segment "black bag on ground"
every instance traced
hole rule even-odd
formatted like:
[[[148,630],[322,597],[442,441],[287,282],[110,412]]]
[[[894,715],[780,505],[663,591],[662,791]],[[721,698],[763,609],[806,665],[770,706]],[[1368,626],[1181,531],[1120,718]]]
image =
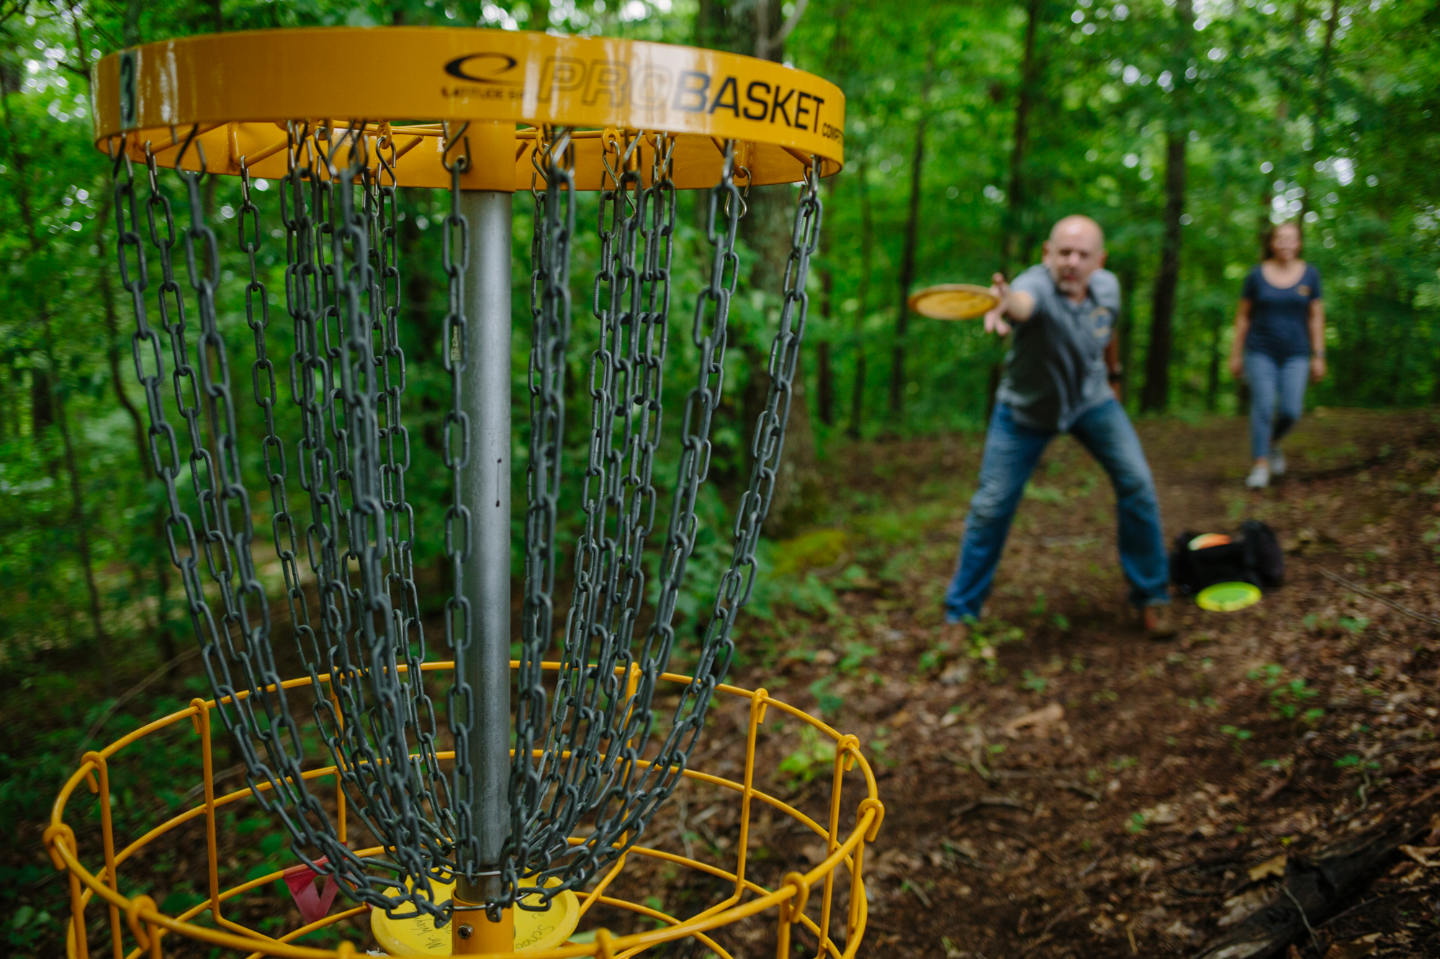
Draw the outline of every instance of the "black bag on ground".
[[[1246,520],[1228,542],[1192,547],[1192,543],[1203,535],[1192,531],[1184,531],[1175,540],[1170,558],[1171,578],[1181,596],[1192,595],[1215,583],[1242,581],[1264,588],[1274,588],[1283,584],[1284,556],[1274,532],[1267,524],[1257,520]]]

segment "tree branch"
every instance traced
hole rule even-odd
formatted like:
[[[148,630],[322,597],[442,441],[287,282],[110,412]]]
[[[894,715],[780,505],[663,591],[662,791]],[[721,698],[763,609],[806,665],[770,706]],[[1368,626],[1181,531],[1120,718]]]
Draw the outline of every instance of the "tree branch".
[[[782,50],[785,42],[789,35],[797,26],[808,4],[808,0],[797,0],[791,14],[778,30],[775,36],[769,37],[761,35],[757,37],[757,57],[763,59],[769,59],[771,55]]]

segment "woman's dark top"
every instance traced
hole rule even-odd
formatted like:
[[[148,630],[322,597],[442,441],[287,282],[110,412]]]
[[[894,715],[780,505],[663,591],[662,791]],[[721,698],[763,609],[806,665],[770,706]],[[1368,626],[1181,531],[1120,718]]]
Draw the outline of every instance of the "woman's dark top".
[[[1307,322],[1310,302],[1321,298],[1320,277],[1314,266],[1307,263],[1298,282],[1293,286],[1282,288],[1274,286],[1266,279],[1260,266],[1253,267],[1244,280],[1241,296],[1251,302],[1249,331],[1244,344],[1246,350],[1262,353],[1278,361],[1309,354],[1311,347]]]

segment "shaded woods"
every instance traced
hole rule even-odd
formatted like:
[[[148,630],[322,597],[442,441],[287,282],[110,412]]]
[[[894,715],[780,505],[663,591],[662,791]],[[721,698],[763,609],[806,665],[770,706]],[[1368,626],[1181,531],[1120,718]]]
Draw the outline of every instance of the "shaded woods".
[[[547,2],[343,3],[3,0],[0,20],[0,424],[0,655],[8,724],[24,715],[37,729],[0,748],[0,816],[33,822],[84,731],[95,738],[128,708],[149,719],[146,690],[166,688],[172,699],[202,692],[166,668],[194,646],[182,591],[172,570],[132,344],[129,300],[116,277],[109,161],[90,143],[89,66],[124,45],[219,30],[342,24],[454,25],[553,30],[718,47],[791,64],[834,81],[847,93],[846,171],[824,185],[824,239],[812,275],[803,385],[791,418],[792,466],[777,511],[780,538],[833,513],[834,499],[820,479],[841,452],[980,429],[1005,346],[972,324],[942,324],[907,315],[905,294],[929,282],[983,282],[1033,263],[1048,227],[1061,214],[1083,211],[1101,222],[1126,297],[1120,332],[1124,395],[1133,412],[1185,421],[1240,412],[1244,399],[1223,368],[1240,283],[1270,222],[1298,218],[1305,227],[1305,254],[1324,276],[1331,376],[1309,393],[1320,407],[1425,407],[1440,401],[1440,5],[1428,2],[1312,0],[1092,0],[894,5],[842,0],[744,0]],[[416,435],[435,441],[448,388],[437,348],[444,308],[441,197],[406,190],[400,230],[402,336]],[[763,382],[774,299],[758,294],[737,299],[723,416],[737,428],[718,439],[701,521],[719,529],[747,470],[745,438]],[[760,227],[741,237],[743,270],[779,275],[790,188],[769,188],[750,197]],[[522,196],[515,215],[515,398],[524,402],[531,218]],[[682,197],[677,221],[676,286],[702,284],[704,225],[696,198]],[[270,291],[284,290],[285,248],[272,189],[257,270]],[[440,529],[444,471],[412,471],[418,529]],[[207,220],[229,238],[241,227],[238,189],[217,181],[203,198]],[[216,310],[227,343],[249,339],[242,283],[230,284]],[[575,275],[591,275],[598,253],[595,201],[582,198]],[[28,888],[49,866],[4,862],[0,874],[14,888]],[[35,923],[10,928],[11,954],[23,954],[49,933]],[[416,543],[420,575],[444,561],[438,536]],[[573,291],[581,348],[591,290]],[[566,442],[584,450],[586,422],[575,417]],[[1233,453],[1237,470],[1246,456],[1237,419]],[[238,252],[221,270],[243,271]]]

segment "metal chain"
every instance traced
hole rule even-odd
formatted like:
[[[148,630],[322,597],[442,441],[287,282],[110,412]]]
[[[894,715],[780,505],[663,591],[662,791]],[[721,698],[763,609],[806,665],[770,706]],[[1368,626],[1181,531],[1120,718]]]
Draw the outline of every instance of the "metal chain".
[[[177,409],[186,423],[191,443],[190,469],[200,536],[190,542],[201,546],[223,607],[218,624],[206,596],[193,576],[186,579],[192,617],[207,624],[202,658],[217,695],[230,698],[219,707],[246,761],[249,783],[264,806],[266,795],[260,784],[269,786],[269,807],[281,814],[296,841],[294,852],[305,860],[325,851],[331,837],[308,826],[310,821],[323,821],[324,807],[304,790],[301,769],[303,754],[300,733],[283,694],[271,646],[269,609],[253,563],[253,537],[248,496],[241,478],[237,420],[229,376],[227,348],[216,316],[215,291],[219,270],[217,242],[206,220],[203,196],[206,172],[203,154],[198,157],[198,171],[178,174],[185,187],[190,225],[184,229],[184,259],[199,315],[196,362],[189,359],[188,330],[175,269],[175,224],[168,198],[159,189],[154,155],[149,153],[151,238],[162,255],[161,315],[171,341]],[[354,878],[364,876],[358,859],[351,865]],[[166,228],[161,239],[156,214],[163,214]],[[171,493],[172,518],[180,503]],[[163,407],[156,410],[163,423]]]
[[[342,460],[334,447],[343,435],[343,426],[327,427],[334,413],[336,352],[324,346],[338,314],[326,266],[324,237],[331,232],[326,176],[318,131],[305,124],[289,125],[289,167],[281,188],[281,209],[287,240],[286,301],[295,340],[290,363],[290,388],[300,415],[300,436],[297,443],[299,483],[309,508],[309,521],[303,531],[308,567],[316,583],[319,629],[296,635],[317,693],[313,709],[322,737],[335,756],[355,754],[359,763],[372,757],[373,751],[360,749],[352,727],[360,727],[365,705],[359,694],[358,671],[345,641],[351,618],[351,593],[340,555],[338,519],[343,506],[336,471]],[[321,833],[320,845],[341,882],[362,896],[369,880],[361,864],[327,827]],[[372,832],[378,823],[366,803],[350,810]],[[341,777],[348,796],[363,795],[363,786],[346,771]],[[308,598],[301,592],[294,605],[308,608]],[[320,680],[320,673],[329,673],[329,688]]]
[[[633,693],[620,692],[634,654],[615,640],[612,618],[587,602],[587,558],[606,557],[610,570],[622,568],[617,545],[628,525],[641,538],[650,521],[642,506],[654,493],[647,474],[636,483],[640,509],[622,517],[617,483],[596,482],[598,477],[627,475],[615,453],[607,418],[630,415],[637,396],[614,384],[613,371],[654,370],[661,357],[651,336],[640,337],[636,305],[667,305],[669,249],[673,228],[673,184],[669,181],[670,144],[661,137],[651,186],[626,203],[623,152],[612,151],[607,189],[602,194],[602,262],[595,300],[603,338],[592,360],[592,447],[586,497],[587,527],[577,548],[576,592],[546,745],[538,761],[542,808],[530,816],[533,846],[543,853],[523,862],[525,869],[558,882],[541,893],[539,899],[579,886],[637,839],[625,830],[639,820],[625,810],[637,801],[650,809],[649,796],[636,790],[638,764],[651,724],[650,692],[673,643],[673,616],[684,564],[694,546],[694,501],[707,460],[711,414],[718,405],[728,309],[738,271],[734,246],[741,206],[733,177],[733,145],[728,147],[721,182],[711,191],[708,235],[714,250],[710,286],[697,305],[693,339],[701,357],[699,381],[687,400],[680,476],[662,561],[661,605],[646,641],[646,669]],[[645,230],[644,283],[635,283],[633,238],[648,201],[657,207],[651,229]],[[617,534],[608,542],[595,543],[601,512],[589,490],[604,489],[617,516]],[[588,821],[586,841],[575,847],[565,842],[583,819]],[[638,399],[643,408],[658,404],[658,377],[646,375],[644,382],[656,391],[654,400]],[[602,585],[613,605],[620,593],[617,576]],[[622,367],[606,349],[616,344],[626,359]],[[626,444],[639,434],[629,427],[621,432]],[[647,455],[629,457],[638,469]],[[658,441],[658,432],[647,432],[647,443]],[[615,215],[606,226],[606,204]],[[546,639],[526,636],[528,644]],[[645,322],[653,329],[653,310]]]
[[[467,757],[476,692],[465,683],[472,612],[461,579],[475,539],[459,482],[472,454],[462,401],[469,371],[463,293],[471,245],[460,206],[461,178],[471,165],[465,126],[444,129],[443,163],[452,181],[442,243],[448,298],[441,353],[451,389],[441,451],[452,485],[443,549],[454,581],[445,605],[445,638],[456,665],[447,706],[455,759],[448,778],[440,760],[442,731],[420,673],[428,657],[414,572],[415,514],[405,491],[411,441],[401,415],[407,368],[399,337],[400,278],[394,141],[387,126],[353,122],[344,127],[289,124],[288,171],[279,184],[289,330],[273,327],[262,272],[264,231],[249,169],[242,158],[237,239],[246,264],[245,315],[255,353],[249,364],[254,411],[238,409],[216,296],[220,254],[202,202],[207,175],[192,131],[179,149],[197,151],[199,172],[180,172],[189,224],[180,229],[148,147],[144,199],[123,142],[113,156],[119,270],[137,317],[131,346],[149,417],[150,454],[168,499],[167,546],[180,573],[208,675],[258,801],[282,820],[302,861],[334,874],[354,897],[397,916],[424,912],[448,920],[450,903],[433,901],[430,882],[471,874],[479,860],[472,816],[479,777]],[[699,666],[656,746],[653,695],[677,640],[678,601],[698,532],[697,511],[722,394],[730,308],[740,274],[736,240],[745,205],[734,143],[726,143],[721,177],[707,195],[708,274],[689,325],[694,374],[680,418],[679,453],[665,532],[651,571],[645,553],[654,532],[675,219],[674,140],[665,134],[606,131],[598,219],[600,258],[590,303],[599,338],[588,363],[589,437],[574,561],[575,588],[559,638],[555,634],[555,580],[571,316],[570,263],[576,216],[573,143],[569,129],[543,129],[534,152],[529,443],[522,646],[516,684],[509,837],[502,857],[500,895],[485,906],[539,908],[562,890],[579,888],[632,845],[687,766],[713,692],[732,660],[734,620],[753,589],[756,544],[773,492],[807,306],[805,284],[822,217],[813,162],[800,189],[765,408],[754,429],[752,473],[732,530],[732,553],[699,642]],[[272,650],[272,613],[255,561],[250,489],[268,491],[269,538],[278,559],[297,650],[316,692],[309,705],[358,829],[379,838],[386,855],[362,860],[349,849],[303,773],[311,767]],[[243,476],[245,436],[255,436],[264,479],[250,487]],[[559,640],[561,667],[549,690],[542,666]],[[275,368],[287,361],[289,397],[283,396]],[[196,319],[187,316],[181,276],[187,277]]]
[[[522,615],[522,646],[516,680],[514,753],[510,783],[511,825],[508,850],[503,863],[503,881],[508,891],[521,872],[543,872],[564,849],[553,831],[545,831],[539,815],[550,782],[545,759],[553,754],[554,743],[549,741],[538,760],[532,761],[536,741],[545,734],[546,696],[543,662],[551,646],[558,504],[560,494],[564,422],[565,359],[571,330],[570,251],[575,224],[573,150],[569,129],[541,128],[533,156],[532,195],[535,205],[532,250],[531,310],[532,340],[529,369],[531,435],[527,489],[524,608]]]
[[[379,755],[375,768],[365,770],[381,787],[366,794],[394,842],[390,852],[406,877],[426,875],[436,857],[449,849],[451,841],[432,816],[424,816],[431,780],[410,757],[409,740],[414,735],[412,697],[422,694],[419,674],[401,676],[398,666],[408,654],[404,649],[405,621],[394,614],[386,574],[394,555],[381,488],[386,461],[381,452],[381,429],[377,414],[382,359],[375,354],[376,330],[384,328],[384,300],[368,240],[373,227],[355,205],[356,189],[371,173],[365,124],[352,121],[345,136],[330,138],[329,180],[333,197],[332,267],[336,290],[341,292],[337,338],[343,338],[340,390],[350,455],[346,509],[349,548],[345,565],[358,571],[357,644],[363,655],[362,675],[373,701],[360,740]],[[428,887],[412,901],[438,910],[440,905],[428,900]]]
[[[604,132],[602,160],[605,170],[599,208],[600,261],[595,281],[592,309],[597,321],[598,345],[592,353],[590,379],[591,421],[589,452],[582,501],[586,520],[576,548],[575,589],[568,620],[565,663],[557,682],[551,732],[562,745],[549,751],[561,759],[555,787],[582,800],[567,804],[552,828],[570,833],[585,804],[612,785],[616,754],[608,742],[624,699],[619,686],[632,659],[626,639],[616,633],[617,610],[622,606],[619,578],[628,566],[628,579],[639,577],[638,554],[629,548],[635,518],[623,514],[620,488],[632,430],[634,398],[630,393],[636,319],[630,299],[636,292],[635,245],[639,232],[641,198],[638,151],[642,138],[615,131]],[[644,528],[634,533],[643,546]],[[629,598],[637,603],[643,594],[635,593]],[[617,420],[622,434],[617,445]]]
[[[647,640],[646,681],[650,685],[668,661],[675,640],[674,619],[686,566],[696,545],[698,495],[709,469],[713,418],[721,399],[730,307],[740,268],[735,246],[744,204],[735,180],[735,144],[727,140],[721,176],[708,195],[706,235],[712,251],[707,285],[697,299],[691,327],[691,341],[698,353],[697,379],[687,396],[683,416],[680,461],[665,543],[662,549],[657,604]],[[671,729],[646,769],[628,766],[624,797],[587,839],[583,855],[577,857],[569,878],[578,882],[593,863],[603,864],[635,842],[654,807],[672,792],[687,762],[693,735],[683,748],[677,748],[686,730],[703,720],[703,713],[719,677],[701,673],[684,689]],[[616,745],[632,760],[640,754],[631,736]],[[649,716],[632,713],[632,722],[644,722],[643,731],[648,734]],[[707,648],[700,651],[702,663],[717,636],[707,633]],[[685,704],[693,698],[694,704],[686,715]]]
[[[405,491],[405,475],[410,465],[410,439],[401,414],[401,398],[406,386],[405,355],[400,345],[398,323],[401,290],[397,222],[396,146],[388,124],[382,124],[375,145],[375,164],[364,171],[367,218],[372,230],[371,248],[377,286],[376,335],[384,347],[376,362],[379,379],[377,393],[380,439],[384,449],[380,472],[382,504],[391,525],[392,554],[386,582],[395,612],[394,632],[407,668],[400,681],[409,691],[406,698],[408,727],[412,730],[425,785],[423,796],[430,806],[422,814],[422,821],[443,822],[450,805],[449,781],[438,758],[438,723],[433,703],[425,691],[421,665],[427,660],[418,589],[414,580],[415,515]]]
[[[732,563],[720,581],[712,617],[706,629],[693,681],[683,691],[668,734],[643,774],[625,777],[624,787],[583,845],[567,874],[567,882],[579,882],[635,842],[656,808],[675,788],[701,731],[710,698],[728,668],[735,647],[730,635],[737,615],[749,597],[755,573],[755,546],[772,497],[808,302],[805,289],[810,259],[817,249],[821,215],[816,164],[812,161],[798,199],[785,278],[784,302],[769,366],[771,380],[765,408],[757,423],[752,446],[755,459],[748,488],[741,501],[734,529]],[[702,369],[702,382],[691,394],[692,406],[704,417],[718,400],[719,373],[723,366],[723,331],[734,280],[733,237],[744,199],[737,192],[728,170],[712,194],[712,213],[706,234],[716,243],[710,285],[697,306],[696,343],[717,365]],[[682,511],[685,496],[694,494],[683,472],[671,529],[679,537],[694,526],[694,508]],[[716,307],[713,324],[707,330],[702,318],[712,297]],[[717,201],[725,218],[725,233],[718,231],[714,213]],[[686,434],[686,448],[706,449],[695,434]],[[633,720],[649,724],[649,715],[632,714]],[[656,629],[668,628],[658,611]]]

